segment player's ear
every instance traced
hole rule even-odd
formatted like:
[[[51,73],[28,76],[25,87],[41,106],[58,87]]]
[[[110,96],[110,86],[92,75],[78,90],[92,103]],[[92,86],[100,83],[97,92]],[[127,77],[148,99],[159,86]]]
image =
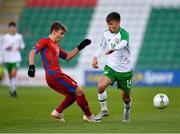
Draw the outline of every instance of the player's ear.
[[[56,33],[56,31],[54,29],[52,32],[53,37]]]
[[[55,31],[53,29],[52,34],[53,35],[55,35]]]

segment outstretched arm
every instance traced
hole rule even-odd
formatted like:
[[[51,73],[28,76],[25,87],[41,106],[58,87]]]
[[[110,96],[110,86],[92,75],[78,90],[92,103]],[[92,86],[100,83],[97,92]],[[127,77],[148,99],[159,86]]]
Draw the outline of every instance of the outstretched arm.
[[[68,53],[67,57],[66,58],[67,62],[69,60],[78,54],[79,51],[78,48],[76,48],[74,49]]]
[[[86,39],[82,41],[76,48],[69,52],[65,59],[68,61],[69,60],[78,54],[78,52],[85,48],[87,46],[91,44],[91,40],[87,39]]]

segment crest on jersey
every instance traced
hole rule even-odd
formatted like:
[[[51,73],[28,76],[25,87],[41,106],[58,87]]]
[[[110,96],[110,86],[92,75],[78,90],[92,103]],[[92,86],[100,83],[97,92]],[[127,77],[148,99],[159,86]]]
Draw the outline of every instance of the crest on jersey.
[[[115,42],[114,44],[112,43],[111,43],[111,48],[115,48],[116,46]]]
[[[115,43],[117,44],[121,43],[120,42],[119,38],[115,38]]]

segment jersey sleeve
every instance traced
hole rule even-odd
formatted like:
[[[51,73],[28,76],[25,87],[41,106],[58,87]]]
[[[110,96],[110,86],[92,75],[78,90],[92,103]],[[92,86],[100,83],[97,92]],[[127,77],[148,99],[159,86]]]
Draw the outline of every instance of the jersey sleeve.
[[[103,55],[107,46],[107,43],[104,35],[103,34],[101,45],[100,43],[100,47],[97,51],[95,55],[95,57],[99,58],[100,57]]]
[[[126,30],[123,29],[120,30],[121,41],[118,44],[116,44],[116,46],[114,48],[117,51],[127,46],[129,41],[129,33]],[[115,40],[115,39],[114,39]],[[115,42],[116,42],[116,41]]]
[[[129,39],[129,33],[123,29],[121,31],[120,29],[121,39],[122,40],[126,40],[128,43]]]
[[[63,59],[66,59],[67,55],[68,55],[67,52],[66,52],[61,48],[59,46],[59,51],[60,49],[59,53],[59,57]]]
[[[9,47],[11,46],[9,45],[5,42],[5,36],[3,36],[1,40],[1,49],[4,50],[5,50]]]
[[[38,53],[42,50],[42,49],[47,47],[48,41],[44,38],[42,39],[40,39],[36,45],[35,44],[34,48],[37,54]]]
[[[125,40],[123,40],[117,45],[115,45],[117,46],[113,48],[117,51],[127,46],[128,44],[129,43]]]
[[[5,50],[4,39],[4,35],[1,39],[0,46],[2,50]]]

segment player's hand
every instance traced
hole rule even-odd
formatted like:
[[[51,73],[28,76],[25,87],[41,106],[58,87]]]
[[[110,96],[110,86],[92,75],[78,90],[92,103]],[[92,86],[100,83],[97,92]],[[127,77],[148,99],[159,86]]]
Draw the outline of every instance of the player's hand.
[[[114,52],[116,50],[112,49],[110,49],[106,51],[105,54],[108,55]]]
[[[79,51],[86,47],[87,46],[91,44],[91,40],[87,39],[86,39],[82,41],[77,47]]]
[[[96,57],[94,57],[92,61],[92,67],[94,68],[98,68],[98,62]]]
[[[29,65],[28,74],[29,78],[30,76],[31,78],[35,76],[35,65]]]

